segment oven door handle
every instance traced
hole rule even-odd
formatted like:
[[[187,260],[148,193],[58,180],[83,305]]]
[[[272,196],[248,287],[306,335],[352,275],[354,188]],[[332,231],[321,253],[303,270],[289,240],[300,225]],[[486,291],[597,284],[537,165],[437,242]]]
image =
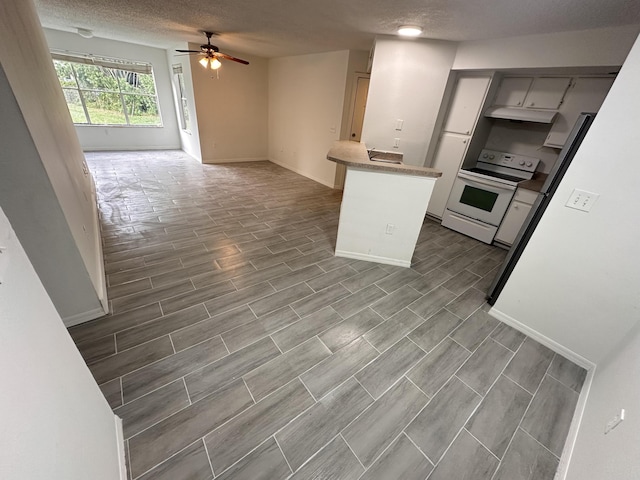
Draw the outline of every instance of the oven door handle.
[[[502,183],[497,180],[495,181],[487,181],[473,175],[467,174],[462,171],[458,171],[458,177],[463,178],[468,180],[479,184],[484,185],[498,189],[502,189],[508,191],[515,191],[516,187],[511,185]]]

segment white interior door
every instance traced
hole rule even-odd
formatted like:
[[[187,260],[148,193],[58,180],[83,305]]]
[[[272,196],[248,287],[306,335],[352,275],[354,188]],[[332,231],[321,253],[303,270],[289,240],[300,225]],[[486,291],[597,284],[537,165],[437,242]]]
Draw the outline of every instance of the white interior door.
[[[364,118],[366,109],[366,105],[370,79],[367,77],[361,76],[357,78],[356,91],[351,122],[351,127],[349,137],[350,141],[360,142]]]

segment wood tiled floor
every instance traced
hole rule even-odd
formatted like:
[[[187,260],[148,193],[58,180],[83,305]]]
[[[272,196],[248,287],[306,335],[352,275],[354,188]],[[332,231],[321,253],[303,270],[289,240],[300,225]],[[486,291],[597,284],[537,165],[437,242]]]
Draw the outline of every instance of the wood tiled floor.
[[[505,252],[425,221],[411,270],[333,257],[341,194],[268,162],[224,165],[201,165],[180,152],[88,153],[87,158],[97,185],[112,314],[69,330],[110,405],[123,420],[130,479],[397,479],[552,480],[586,372],[488,315],[483,296]]]

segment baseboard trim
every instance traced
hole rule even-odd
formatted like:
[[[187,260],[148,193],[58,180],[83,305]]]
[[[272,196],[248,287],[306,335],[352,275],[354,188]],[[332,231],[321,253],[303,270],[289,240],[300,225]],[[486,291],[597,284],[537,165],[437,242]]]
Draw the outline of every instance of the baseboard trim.
[[[121,418],[116,415],[114,415],[116,430],[116,438],[118,454],[120,476],[120,480],[127,480],[127,471],[125,453],[125,442],[123,430],[123,423]]]
[[[333,189],[335,188],[334,181],[328,182],[322,179],[315,177],[300,169],[295,168],[285,163],[280,162],[270,159],[270,162],[280,166],[300,175]]]
[[[339,250],[335,250],[335,256],[347,258],[372,262],[409,268],[411,265],[410,261],[399,260],[390,258],[364,254],[354,252],[350,252]]]
[[[578,400],[564,447],[560,459],[554,480],[565,480],[568,473],[568,469],[577,439],[582,419],[585,411],[590,390],[596,370],[596,365],[583,357],[553,340],[525,325],[506,314],[492,307],[488,313],[508,325],[523,333],[587,370],[587,374]]]
[[[510,326],[532,338],[550,349],[589,371],[595,368],[595,364],[585,358],[535,330],[520,322],[508,315],[495,308],[491,308],[488,313],[498,319]]]
[[[128,151],[135,152],[133,151],[160,150],[182,150],[180,144],[174,146],[168,145],[134,145],[116,146],[112,145],[100,146],[81,146],[83,152],[93,152]]]
[[[103,307],[101,307],[86,312],[82,312],[78,314],[69,317],[65,317],[63,320],[64,325],[68,328],[100,317],[105,315],[105,311]]]
[[[585,411],[590,390],[595,374],[596,366],[593,369],[587,370],[587,374],[577,403],[575,411],[561,456],[554,480],[565,480],[568,474],[568,470],[577,439],[581,424],[582,419]]]
[[[270,160],[260,157],[262,158],[244,158],[222,159],[203,159],[202,162],[204,164],[217,164],[236,163],[259,162],[265,162]]]

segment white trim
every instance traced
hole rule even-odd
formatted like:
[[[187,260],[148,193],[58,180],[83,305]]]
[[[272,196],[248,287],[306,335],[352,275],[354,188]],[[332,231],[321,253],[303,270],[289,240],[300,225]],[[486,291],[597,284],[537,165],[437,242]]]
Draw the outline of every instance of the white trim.
[[[295,168],[285,163],[284,163],[271,159],[269,161],[280,166],[312,180],[317,182],[330,188],[334,189],[334,183],[335,179],[330,182],[324,180],[310,175],[306,172],[302,171],[301,169]]]
[[[203,159],[202,162],[204,164],[214,164],[235,163],[258,162],[265,162],[270,161],[262,157],[258,158],[249,157],[245,158],[221,159]]]
[[[583,416],[586,408],[588,397],[595,373],[595,367],[588,371],[576,406],[575,411],[561,456],[554,480],[565,480],[568,473],[568,469],[577,439]]]
[[[595,373],[596,365],[585,358],[551,339],[516,320],[508,315],[492,307],[488,312],[492,316],[530,337],[571,361],[587,370],[587,374],[578,400],[564,447],[561,455],[559,465],[554,480],[565,480],[568,472],[568,468],[578,435],[581,423],[586,407],[588,397]]]
[[[125,442],[123,430],[123,423],[121,418],[116,415],[114,415],[116,430],[116,438],[118,455],[120,475],[120,480],[127,480],[127,472],[125,452]]]
[[[82,312],[63,319],[64,326],[68,328],[100,317],[105,315],[105,311],[102,306],[101,307],[86,312]]]
[[[495,308],[491,308],[488,313],[492,316],[530,337],[576,364],[590,371],[595,369],[595,364],[578,354],[522,323]]]
[[[154,144],[156,145],[110,145],[102,147],[89,147],[83,146],[82,148],[83,152],[95,152],[126,151],[124,152],[133,151],[158,150],[181,150],[182,148],[180,144],[176,145],[160,145]],[[93,125],[91,127],[99,127],[112,128],[111,126]],[[163,128],[161,127],[152,127],[155,128]]]
[[[335,256],[373,262],[390,265],[398,266],[408,268],[412,265],[410,261],[401,260],[385,257],[364,254],[339,250],[335,250]]]
[[[96,264],[99,270],[97,273],[98,277],[99,285],[95,286],[97,295],[102,307],[103,315],[109,313],[109,305],[107,287],[107,281],[106,272],[104,264],[104,256],[103,252],[100,222],[100,216],[98,204],[96,187],[93,177],[89,175],[91,186],[91,193],[94,206],[93,212],[94,214],[94,226],[96,234],[95,248],[96,260]]]

